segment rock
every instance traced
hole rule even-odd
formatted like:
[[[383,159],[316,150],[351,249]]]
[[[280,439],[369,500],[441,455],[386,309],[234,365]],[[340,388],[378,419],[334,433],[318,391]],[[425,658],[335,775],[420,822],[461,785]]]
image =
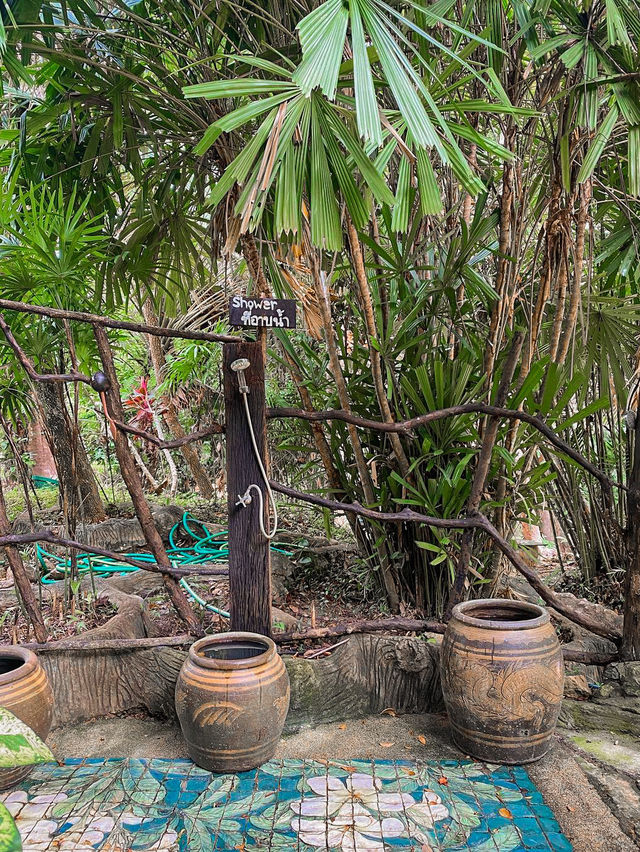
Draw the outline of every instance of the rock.
[[[294,566],[290,557],[286,554],[276,551],[271,551],[271,567],[272,599],[274,603],[283,603],[286,597],[289,585],[292,579],[294,572]]]
[[[146,548],[146,542],[137,518],[110,518],[105,521],[95,524],[78,523],[75,538],[79,542],[115,552],[133,552]],[[166,542],[173,526],[181,521],[185,510],[175,505],[164,505],[152,504],[151,508],[153,519],[162,538]],[[63,529],[55,522],[60,518],[56,509],[55,516],[50,512],[38,512],[35,519],[35,530],[38,531],[50,528],[63,535]],[[12,532],[19,534],[33,531],[26,513],[22,513],[12,525]],[[53,552],[61,549],[50,545],[46,547]]]
[[[320,573],[325,573],[336,576],[344,572],[351,561],[358,557],[358,548],[355,543],[345,542],[327,542],[326,544],[316,545],[310,545],[300,551],[296,561],[309,560],[305,564],[310,565]]]
[[[280,609],[272,606],[272,625],[282,630],[283,625],[285,630],[297,627],[298,622],[296,618]]]
[[[640,737],[640,707],[635,699],[621,697],[610,697],[583,701],[568,699],[563,702],[558,725],[577,730],[603,730]]]
[[[563,645],[563,650],[572,650],[589,653],[615,654],[617,650],[615,644],[604,638],[588,632],[574,624],[571,629],[575,637],[572,641]],[[604,676],[604,666],[587,665],[570,661],[565,664],[566,675],[584,675],[588,683],[602,683]],[[562,622],[565,627],[570,623],[563,618]]]
[[[569,675],[565,677],[564,692],[565,698],[581,700],[590,699],[592,692],[586,677],[583,675]]]
[[[559,722],[570,728],[592,730],[597,729],[640,736],[640,663],[618,662],[609,665],[604,669],[603,680],[598,689],[594,690],[592,700],[588,701],[569,700],[564,702]]]
[[[618,820],[623,831],[640,849],[640,792],[635,784],[628,778],[617,772],[606,769],[583,758],[578,758],[578,763],[603,799],[609,806]]]
[[[617,662],[609,665],[605,671],[605,680],[607,684],[614,686],[614,690],[627,697],[636,697],[640,698],[640,662]]]

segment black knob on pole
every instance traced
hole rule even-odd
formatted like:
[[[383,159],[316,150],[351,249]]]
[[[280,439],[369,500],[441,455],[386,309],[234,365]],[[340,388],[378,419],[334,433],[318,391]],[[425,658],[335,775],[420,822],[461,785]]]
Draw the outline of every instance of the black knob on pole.
[[[91,387],[95,390],[99,392],[105,392],[109,390],[111,386],[109,378],[101,371],[97,371],[91,378]]]

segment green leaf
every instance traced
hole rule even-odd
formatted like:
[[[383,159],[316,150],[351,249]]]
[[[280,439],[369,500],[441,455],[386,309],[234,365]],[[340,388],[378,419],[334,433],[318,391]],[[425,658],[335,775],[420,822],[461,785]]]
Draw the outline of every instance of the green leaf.
[[[610,45],[621,45],[630,46],[631,42],[623,19],[617,4],[614,0],[605,0],[606,8],[607,38]]]
[[[416,73],[409,60],[389,31],[389,20],[368,0],[352,0],[357,2],[368,33],[376,50],[389,87],[395,98],[403,118],[417,145],[423,147],[435,146],[440,150],[440,142],[429,116],[417,92],[426,93],[421,79]]]
[[[0,707],[0,768],[12,768],[54,761],[54,757],[50,750],[30,728],[4,707]]]
[[[331,251],[339,251],[342,247],[342,231],[340,221],[340,216],[327,159],[322,135],[317,115],[317,105],[313,104],[312,110],[311,129],[312,134],[310,167],[311,175],[310,209],[311,219],[311,237],[313,244]]]
[[[402,156],[400,162],[395,202],[393,210],[391,226],[392,230],[398,233],[405,233],[407,229],[409,217],[411,196],[411,188],[410,184],[411,172],[411,166],[407,157]]]
[[[255,101],[251,102],[228,113],[209,126],[200,142],[194,147],[194,154],[203,155],[213,145],[222,132],[231,132],[256,118],[291,97],[290,90]]]
[[[568,41],[572,40],[572,36],[568,33],[557,36],[551,38],[531,50],[530,55],[533,60],[539,60],[547,54],[564,46]]]
[[[579,171],[577,181],[580,183],[586,181],[593,173],[604,151],[606,145],[618,119],[619,112],[617,106],[612,106],[603,122],[599,126],[592,143],[584,159]]]
[[[344,49],[349,12],[342,0],[326,0],[298,23],[297,28],[303,53],[303,60],[294,73],[293,78],[305,95],[309,96],[314,88],[319,88],[331,100],[335,99],[339,71]]]
[[[394,197],[386,182],[373,163],[366,154],[354,133],[335,116],[333,110],[327,109],[325,113],[328,122],[336,137],[354,159],[356,165],[373,194],[380,203],[392,206],[394,202]]]
[[[349,6],[351,22],[351,36],[353,56],[353,65],[357,126],[362,138],[378,148],[383,144],[381,127],[373,80],[360,12],[357,4],[354,0],[350,0]]]
[[[565,430],[571,426],[583,420],[590,415],[609,407],[610,403],[608,396],[604,396],[592,402],[570,417],[565,421],[556,427],[556,431],[559,433]]]
[[[324,111],[318,111],[317,115],[326,148],[333,171],[348,209],[354,225],[358,229],[365,228],[369,215],[362,192],[354,180],[353,174],[330,129]]]
[[[0,852],[22,852],[23,848],[20,835],[13,817],[4,804],[0,803]]]
[[[629,128],[628,135],[628,150],[629,172],[629,192],[636,197],[640,195],[640,126],[637,125]]]
[[[502,0],[486,0],[485,4],[488,28],[491,42],[497,46],[502,47],[503,16]],[[500,73],[503,62],[504,54],[500,51],[490,48],[488,52],[490,65],[496,73]]]
[[[246,179],[261,148],[270,132],[277,111],[273,110],[267,117],[251,141],[240,153],[227,168],[221,178],[213,188],[207,202],[210,206],[217,206],[234,185],[236,182],[241,183]]]
[[[433,168],[428,153],[425,149],[419,148],[416,153],[417,159],[417,175],[420,198],[421,209],[424,215],[436,215],[440,213],[442,209],[442,199]]]
[[[241,79],[215,81],[187,86],[183,88],[183,93],[186,98],[194,98],[203,97],[207,99],[230,98],[246,95],[251,96],[292,89],[291,80],[269,80],[249,78],[239,78]]]

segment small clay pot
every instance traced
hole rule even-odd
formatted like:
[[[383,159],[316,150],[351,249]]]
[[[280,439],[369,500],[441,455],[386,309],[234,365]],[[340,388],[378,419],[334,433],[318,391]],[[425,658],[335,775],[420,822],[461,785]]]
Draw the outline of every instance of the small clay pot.
[[[272,757],[281,735],[288,710],[290,691],[288,674],[272,640],[254,633],[232,632],[205,637],[193,644],[178,676],[175,695],[177,713],[191,759],[200,766],[213,772],[237,772],[255,768]]]
[[[35,654],[30,650],[17,646],[3,646],[0,650],[0,705],[7,709],[28,726],[44,741],[49,733],[53,712],[53,694],[46,675]],[[5,790],[13,787],[28,776],[33,767],[28,766],[11,769],[0,769],[0,790]]]
[[[540,759],[549,748],[563,698],[564,669],[562,652],[548,613],[541,607],[530,603],[499,599],[485,599],[465,602],[455,606],[444,636],[441,652],[442,687],[454,741],[464,753],[491,763],[522,764]]]

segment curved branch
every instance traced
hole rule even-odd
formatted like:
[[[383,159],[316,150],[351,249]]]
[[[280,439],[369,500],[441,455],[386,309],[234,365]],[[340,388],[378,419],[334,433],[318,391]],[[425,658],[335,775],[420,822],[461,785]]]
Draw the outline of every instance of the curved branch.
[[[20,346],[1,313],[0,315],[0,328],[4,334],[8,344],[15,354],[22,367],[31,379],[35,382],[53,382],[57,383],[78,382],[83,382],[90,385],[92,380],[87,376],[74,370],[68,374],[39,374],[32,365],[27,356]]]
[[[236,336],[217,334],[197,331],[174,329],[162,326],[155,326],[125,321],[116,320],[106,317],[84,312],[64,310],[45,306],[40,306],[3,299],[0,299],[0,309],[33,314],[54,318],[65,319],[89,323],[98,326],[144,333],[161,337],[201,340],[211,342],[236,342],[240,339]]]
[[[484,531],[496,544],[501,551],[519,573],[523,575],[544,601],[575,623],[594,633],[619,643],[621,638],[621,630],[616,618],[604,618],[605,609],[601,607],[591,613],[571,603],[567,596],[557,593],[546,585],[534,570],[527,565],[517,552],[500,534],[487,517],[479,513],[458,519],[446,519],[429,516],[406,508],[397,513],[381,512],[364,507],[357,502],[343,503],[304,493],[270,480],[271,489],[289,497],[336,511],[348,512],[379,522],[404,522],[421,523],[438,528],[451,529],[479,529]]]
[[[526,422],[538,431],[554,446],[586,470],[606,487],[614,487],[624,491],[628,490],[626,486],[611,479],[603,472],[561,438],[539,417],[523,411],[499,407],[481,403],[469,403],[432,411],[407,420],[394,423],[383,423],[379,421],[362,418],[341,409],[335,409],[317,412],[310,412],[297,408],[271,408],[266,411],[268,419],[297,418],[313,421],[337,420],[381,432],[409,434],[415,429],[448,417],[474,413]]]
[[[386,631],[396,631],[422,633],[427,632],[443,634],[447,625],[435,620],[423,620],[400,617],[392,617],[375,620],[362,620],[343,622],[333,625],[299,631],[284,632],[274,634],[273,638],[276,644],[280,644],[353,634]]]
[[[163,441],[151,433],[141,430],[121,421],[109,418],[112,423],[119,429],[124,432],[146,440],[161,449],[175,449],[183,446],[188,443],[200,440],[214,434],[222,434],[225,430],[222,424],[215,422],[204,428],[170,441]]]

